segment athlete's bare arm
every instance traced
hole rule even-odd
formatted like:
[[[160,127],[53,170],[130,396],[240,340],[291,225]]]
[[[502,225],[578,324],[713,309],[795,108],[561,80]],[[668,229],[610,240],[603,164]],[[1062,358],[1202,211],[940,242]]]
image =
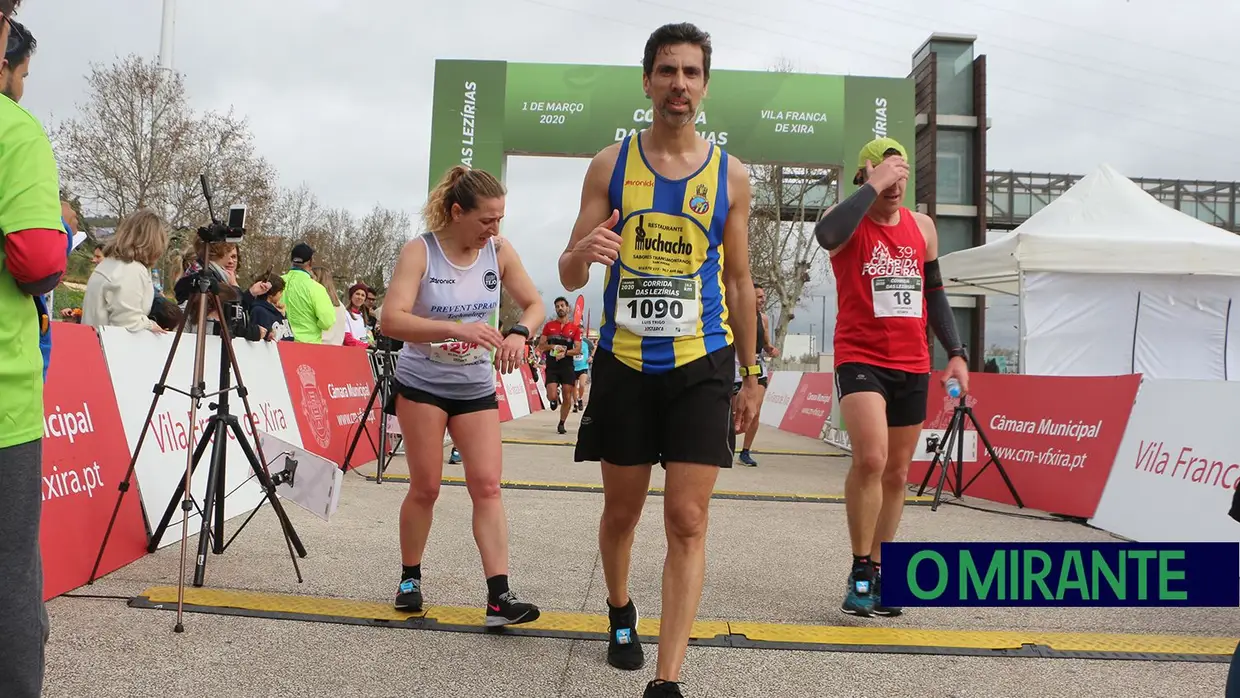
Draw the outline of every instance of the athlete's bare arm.
[[[729,210],[723,233],[724,263],[723,270],[730,325],[734,335],[735,349],[741,366],[756,366],[757,315],[756,296],[751,276],[750,265],[748,231],[752,194],[748,170],[739,159],[729,154],[728,173]]]
[[[919,212],[912,213],[926,241],[924,296],[926,301],[928,323],[941,344],[948,353],[959,352],[964,347],[958,336],[953,313],[943,285],[938,259],[938,245],[937,230],[932,218]]]
[[[532,335],[538,332],[545,320],[546,310],[542,298],[512,244],[510,240],[497,250],[502,285],[516,304],[523,310],[519,324],[527,328]]]
[[[419,287],[427,267],[426,246],[422,240],[416,239],[405,243],[398,258],[388,290],[380,323],[382,334],[406,342],[421,343],[441,341],[452,338],[454,329],[458,324],[418,317],[412,314]]]
[[[613,212],[609,195],[610,179],[618,157],[620,143],[601,150],[591,161],[583,185],[579,213],[567,245],[559,260],[559,273],[562,286],[568,291],[575,291],[585,286],[589,280],[589,267],[592,262],[599,260],[598,250],[584,248],[594,241],[586,241],[596,229],[607,224]]]

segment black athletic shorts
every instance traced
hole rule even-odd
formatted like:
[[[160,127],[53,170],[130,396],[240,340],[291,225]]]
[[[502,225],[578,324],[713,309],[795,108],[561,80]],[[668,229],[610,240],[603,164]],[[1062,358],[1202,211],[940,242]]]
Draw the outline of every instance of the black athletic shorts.
[[[549,360],[546,366],[546,375],[545,384],[549,385],[553,384],[568,385],[574,383],[576,376],[571,358],[566,360]]]
[[[853,393],[864,392],[876,392],[883,396],[887,404],[887,423],[890,428],[917,425],[926,420],[930,373],[913,373],[860,363],[845,363],[835,368],[835,387],[837,400]]]
[[[498,409],[498,403],[497,394],[493,392],[489,395],[479,398],[465,400],[445,398],[438,396],[426,391],[407,386],[393,379],[392,384],[393,388],[384,409],[387,414],[396,415],[396,400],[398,396],[413,402],[435,406],[444,411],[450,417],[493,409]]]
[[[588,368],[583,370],[575,370],[574,377],[575,380],[579,380],[583,376],[588,375]]]
[[[610,352],[598,347],[593,365],[591,398],[582,417],[578,430],[575,461],[603,461],[620,466],[648,465],[656,463],[681,462],[732,468],[735,449],[731,389],[735,371],[734,348],[730,345],[663,374],[644,374],[623,364]]]

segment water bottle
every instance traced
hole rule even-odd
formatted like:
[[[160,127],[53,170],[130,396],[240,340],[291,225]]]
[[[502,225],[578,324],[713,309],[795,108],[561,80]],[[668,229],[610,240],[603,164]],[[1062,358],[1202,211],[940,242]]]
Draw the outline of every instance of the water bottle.
[[[954,399],[959,398],[961,394],[961,386],[959,381],[955,377],[947,379],[945,386],[947,392],[950,397]]]

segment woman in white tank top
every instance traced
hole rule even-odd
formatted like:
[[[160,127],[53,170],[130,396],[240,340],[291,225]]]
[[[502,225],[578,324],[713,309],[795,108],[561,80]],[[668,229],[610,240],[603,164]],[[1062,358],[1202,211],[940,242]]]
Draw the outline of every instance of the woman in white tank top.
[[[545,318],[544,304],[511,244],[496,245],[495,239],[505,207],[505,187],[489,173],[458,166],[449,171],[431,194],[423,213],[429,232],[404,245],[389,285],[381,321],[381,333],[405,343],[397,359],[395,392],[385,409],[399,419],[410,473],[410,487],[400,511],[401,578],[395,601],[397,610],[421,611],[423,603],[421,566],[442,477],[445,430],[461,453],[468,489],[474,508],[474,527],[488,589],[486,625],[495,626],[532,622],[541,615],[537,606],[519,601],[508,586],[508,524],[501,496],[502,448],[495,371],[519,371],[528,337],[537,331]],[[504,337],[496,327],[501,285],[523,310],[522,320]]]

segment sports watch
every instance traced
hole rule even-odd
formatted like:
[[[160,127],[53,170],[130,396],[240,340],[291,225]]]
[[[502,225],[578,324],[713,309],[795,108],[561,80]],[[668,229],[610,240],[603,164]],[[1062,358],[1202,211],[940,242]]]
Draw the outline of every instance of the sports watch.
[[[514,324],[505,335],[506,336],[513,334],[518,334],[528,339],[530,335],[529,329],[520,324]]]
[[[757,365],[753,365],[751,366],[741,366],[739,370],[741,377],[754,376],[761,376],[761,366]]]

